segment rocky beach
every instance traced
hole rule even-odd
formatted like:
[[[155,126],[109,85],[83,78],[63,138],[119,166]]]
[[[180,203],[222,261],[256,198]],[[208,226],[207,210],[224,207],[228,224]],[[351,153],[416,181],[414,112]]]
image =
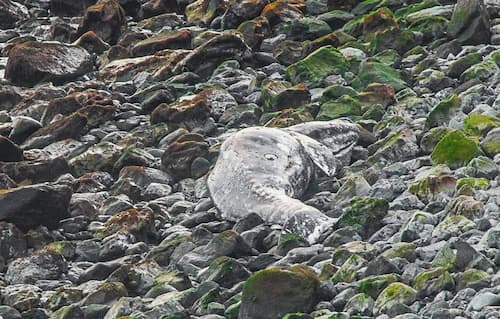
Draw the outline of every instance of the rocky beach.
[[[0,0],[0,319],[500,319],[500,0]]]

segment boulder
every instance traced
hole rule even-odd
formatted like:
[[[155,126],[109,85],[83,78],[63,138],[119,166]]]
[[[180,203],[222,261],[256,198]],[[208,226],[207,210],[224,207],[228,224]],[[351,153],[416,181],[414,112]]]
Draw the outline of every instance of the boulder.
[[[33,86],[41,82],[52,82],[59,84],[72,80],[93,70],[93,65],[91,55],[84,49],[74,45],[52,42],[42,42],[28,41],[15,46],[9,51],[7,64],[5,70],[5,77],[13,83],[22,86]]]
[[[93,31],[104,41],[111,45],[116,44],[121,35],[123,26],[125,22],[125,12],[117,0],[100,0],[98,3],[92,6],[88,7],[85,13],[83,21],[78,29],[77,34],[79,36],[89,31]]]
[[[29,18],[29,13],[27,8],[23,5],[17,2],[9,0],[0,0],[0,29],[6,29],[13,28],[16,24],[18,22]]]
[[[13,142],[8,138],[4,137],[0,135],[0,162],[13,162],[22,161],[24,157],[23,156],[23,150],[20,148]]]
[[[319,280],[313,270],[306,266],[300,265],[296,265],[291,267],[275,267],[259,271],[249,278],[246,282],[243,291],[242,300],[238,316],[241,319],[281,319],[285,314],[295,312],[310,312],[315,303],[319,285]]]
[[[52,15],[59,16],[79,16],[84,13],[86,8],[96,3],[97,0],[82,0],[78,1],[70,0],[50,0],[50,11]]]
[[[449,38],[457,40],[462,44],[472,45],[485,44],[489,43],[491,34],[490,31],[490,24],[489,15],[485,5],[484,5],[483,0],[459,0],[455,6],[451,20],[448,27],[448,34]]]
[[[14,224],[23,231],[42,225],[52,228],[58,227],[61,219],[69,218],[68,206],[72,193],[71,188],[67,186],[43,183],[0,191],[0,220],[9,222]]]

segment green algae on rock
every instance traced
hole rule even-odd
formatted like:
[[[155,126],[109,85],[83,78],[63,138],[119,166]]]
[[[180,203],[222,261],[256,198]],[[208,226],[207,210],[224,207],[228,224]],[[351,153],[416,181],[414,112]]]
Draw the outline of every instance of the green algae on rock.
[[[445,164],[454,169],[465,166],[474,158],[483,154],[483,153],[477,142],[469,138],[461,131],[452,131],[444,136],[438,143],[431,155],[431,158],[434,164]]]
[[[321,105],[320,109],[316,118],[318,120],[330,120],[345,117],[353,118],[354,119],[362,115],[361,103],[356,99],[348,95],[345,95],[333,101],[326,102]]]
[[[388,203],[384,198],[362,197],[354,197],[351,201],[344,214],[339,218],[338,225],[342,227],[347,226],[351,226],[359,230],[363,237],[367,238],[377,231],[382,226],[381,221],[387,214],[389,207]]]
[[[489,131],[495,128],[500,127],[500,118],[484,114],[472,113],[464,119],[464,131],[468,134],[476,136],[486,136]]]
[[[304,82],[309,83],[319,83],[329,75],[336,74],[342,75],[349,70],[349,66],[347,60],[337,49],[329,45],[320,48],[313,52],[303,59],[289,66],[286,70],[287,77],[295,84]]]
[[[297,312],[307,312],[311,311],[316,299],[317,290],[319,286],[319,281],[313,270],[306,266],[299,265],[288,267],[275,267],[259,271],[250,277],[245,284],[240,308],[238,318],[243,319],[273,319],[280,318],[288,313]]]
[[[444,267],[438,267],[422,272],[415,277],[414,282],[414,288],[418,291],[417,295],[421,297],[431,296],[441,291],[446,290],[450,290],[454,288],[455,284],[453,279],[450,274]]]
[[[374,314],[379,314],[386,313],[392,309],[390,308],[396,307],[401,304],[405,305],[409,305],[416,300],[417,291],[411,287],[399,282],[394,282],[396,283],[392,283],[388,286],[380,293],[375,302],[374,309]]]
[[[457,95],[453,95],[439,102],[431,111],[427,117],[425,124],[425,128],[428,129],[434,128],[434,127],[447,125],[452,118],[461,110],[461,100]]]
[[[358,74],[352,83],[352,87],[357,90],[361,90],[367,86],[371,83],[382,83],[390,85],[396,90],[394,91],[399,91],[406,87],[406,83],[402,80],[400,75],[398,71],[387,65],[383,63],[378,62],[374,60],[367,60],[361,63]]]

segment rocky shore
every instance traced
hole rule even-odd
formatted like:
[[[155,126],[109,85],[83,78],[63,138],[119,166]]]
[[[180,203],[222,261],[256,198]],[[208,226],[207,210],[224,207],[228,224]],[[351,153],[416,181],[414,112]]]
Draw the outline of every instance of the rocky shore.
[[[500,2],[495,0],[51,0],[0,0],[0,319],[312,319],[499,319],[500,313]],[[216,164],[224,140],[247,127],[286,128],[300,123],[346,119],[357,125],[359,137],[348,162],[331,176],[317,174],[299,200],[334,222],[313,242],[255,213],[242,212],[238,220],[224,218],[211,199],[206,180]],[[233,211],[247,203],[221,197]],[[248,160],[234,156],[234,161],[244,168]]]

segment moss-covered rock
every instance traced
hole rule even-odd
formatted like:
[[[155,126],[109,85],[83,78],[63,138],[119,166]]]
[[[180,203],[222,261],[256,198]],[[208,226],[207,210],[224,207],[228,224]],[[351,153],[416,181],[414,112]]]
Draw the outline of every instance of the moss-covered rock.
[[[50,243],[45,247],[48,249],[50,249],[55,251],[67,259],[71,259],[74,257],[76,250],[76,245],[74,242],[68,241],[58,241]]]
[[[441,196],[441,195],[452,196],[455,190],[457,181],[455,177],[447,174],[439,174],[437,175],[430,175],[414,182],[409,185],[408,191],[418,197],[425,202],[433,201]]]
[[[420,141],[420,147],[422,151],[426,154],[431,154],[438,142],[448,133],[454,130],[452,129],[447,127],[439,126],[431,129],[423,135]]]
[[[488,188],[490,184],[489,180],[485,178],[461,178],[457,180],[456,190],[460,189],[463,185],[468,185],[474,189],[479,190],[483,190]]]
[[[363,34],[365,41],[371,41],[376,33],[382,32],[389,29],[398,29],[399,27],[394,14],[390,9],[386,7],[382,7],[368,14],[363,17]]]
[[[459,215],[451,215],[446,217],[443,221],[436,226],[433,232],[433,236],[437,237],[443,234],[447,234],[458,235],[465,232],[475,228],[477,224],[463,216]]]
[[[482,62],[476,64],[470,67],[461,74],[460,79],[463,83],[473,79],[476,79],[480,81],[487,81],[500,71],[500,69],[496,63],[493,59],[487,59]]]
[[[469,138],[461,131],[452,131],[444,136],[438,143],[431,155],[431,158],[434,164],[445,164],[454,169],[467,165],[472,159],[483,154],[483,153],[477,142]]]
[[[223,287],[227,288],[231,288],[235,285],[245,280],[249,277],[251,273],[240,263],[234,259],[226,256],[222,256],[214,260],[210,265],[208,269],[201,273],[199,277],[200,281],[213,281],[219,284]]]
[[[407,260],[411,262],[415,261],[416,257],[416,250],[415,252],[416,246],[412,243],[408,243],[403,242],[399,243],[396,243],[390,248],[382,253],[382,257],[383,256],[389,259],[396,258],[402,258]]]
[[[357,277],[357,271],[364,266],[368,262],[364,258],[356,254],[352,254],[331,278],[331,281],[335,284],[343,282],[346,283],[350,283],[356,281]]]
[[[327,102],[322,104],[318,113],[316,120],[330,120],[345,117],[347,117],[355,119],[362,114],[362,106],[360,102],[356,99],[348,95],[345,95],[335,100]]]
[[[411,287],[399,282],[395,282],[386,287],[379,295],[375,302],[374,309],[374,314],[380,314],[389,312],[394,307],[396,307],[401,304],[405,305],[409,305],[415,301],[417,293],[417,291]]]
[[[402,55],[417,45],[417,40],[415,35],[412,31],[408,30],[401,30],[397,28],[390,28],[383,31],[376,33],[371,41],[371,45],[372,53],[378,53],[390,49],[394,50]]]
[[[456,285],[458,290],[464,289],[465,288],[471,283],[479,281],[487,278],[491,276],[486,272],[481,270],[475,269],[467,269],[459,274],[456,280]]]
[[[306,122],[313,121],[314,118],[310,111],[308,107],[302,107],[295,109],[291,108],[282,110],[277,112],[268,113],[264,114],[261,118],[261,123],[263,123],[268,127],[273,127],[282,128]]]
[[[492,129],[482,141],[481,146],[487,155],[491,157],[494,157],[495,155],[500,153],[500,128],[495,128],[497,129]]]
[[[342,75],[349,70],[349,66],[345,57],[337,49],[332,46],[324,46],[311,53],[305,58],[289,66],[286,71],[287,76],[293,83],[297,84],[302,82],[311,83],[319,83],[330,74],[338,74]]]
[[[372,297],[364,293],[360,293],[355,295],[349,299],[345,307],[344,306],[344,310],[352,315],[367,316],[371,316],[373,308],[374,302]]]
[[[459,78],[463,72],[472,66],[481,62],[482,60],[482,56],[480,53],[474,52],[460,58],[456,60],[452,63],[450,65],[447,72],[447,75],[454,78]]]
[[[425,128],[430,129],[439,126],[443,126],[447,125],[452,118],[461,111],[461,102],[460,98],[456,95],[452,95],[438,103],[431,111],[428,116],[425,123]]]
[[[500,127],[500,118],[483,114],[476,113],[472,113],[464,119],[464,131],[470,135],[481,136],[486,136],[489,131],[495,128]]]
[[[428,43],[428,42],[442,38],[446,34],[446,30],[449,22],[447,19],[441,16],[431,16],[429,17],[424,17],[412,22],[409,26],[409,30],[413,32],[418,32],[422,34],[424,43]]]
[[[354,197],[339,220],[338,223],[340,227],[351,226],[358,230],[359,233],[365,238],[367,238],[377,231],[382,226],[381,221],[387,214],[389,207],[388,203],[384,198],[362,197]]]
[[[306,266],[300,265],[289,267],[275,267],[259,271],[250,277],[246,282],[243,291],[243,295],[238,317],[240,319],[273,319],[280,318],[288,313],[299,312],[310,312],[315,303],[317,291],[319,285],[319,281],[313,270]]]
[[[292,249],[300,247],[305,247],[309,246],[308,242],[305,239],[298,235],[293,233],[287,233],[281,235],[278,242],[277,251],[280,255],[284,256]]]
[[[455,284],[453,279],[450,274],[444,267],[438,267],[433,269],[422,272],[417,275],[414,280],[414,288],[418,291],[417,295],[423,297],[432,296],[444,290],[450,290],[454,288]]]
[[[352,85],[354,89],[358,90],[362,89],[371,83],[382,83],[390,85],[397,91],[398,91],[406,87],[406,83],[401,79],[400,73],[388,65],[372,60],[367,60],[361,63],[357,77],[353,80]]]
[[[357,282],[360,292],[367,294],[373,298],[376,299],[381,292],[389,285],[398,281],[399,277],[394,274],[386,274],[384,275],[380,275],[367,277]]]
[[[298,84],[294,86],[290,83],[285,81],[269,80],[263,84],[262,91],[262,95],[264,110],[266,112],[272,112],[281,110],[287,108],[291,108],[304,105],[310,102],[311,95],[303,83]]]

